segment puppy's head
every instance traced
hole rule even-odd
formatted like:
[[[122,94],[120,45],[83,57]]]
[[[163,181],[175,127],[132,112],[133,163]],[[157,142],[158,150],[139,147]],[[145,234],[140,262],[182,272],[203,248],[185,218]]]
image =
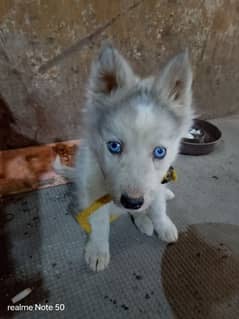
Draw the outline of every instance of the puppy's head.
[[[139,79],[126,61],[115,48],[108,44],[102,48],[98,57],[92,66],[88,94],[86,120],[89,144],[103,173],[108,189],[116,204],[130,211],[141,211],[147,208],[152,202],[164,175],[176,157],[181,139],[190,127],[192,118],[191,97],[192,73],[187,52],[178,55],[169,62],[158,76],[146,79]]]

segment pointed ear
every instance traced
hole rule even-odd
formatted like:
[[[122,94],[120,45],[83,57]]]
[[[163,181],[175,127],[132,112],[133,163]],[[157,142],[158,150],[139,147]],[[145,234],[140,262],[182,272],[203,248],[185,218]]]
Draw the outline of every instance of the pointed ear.
[[[89,90],[91,94],[100,94],[109,95],[113,93],[117,90],[124,87],[129,87],[136,83],[137,78],[134,74],[130,66],[117,50],[111,44],[107,42],[103,46],[100,51],[99,55],[95,62],[93,63],[90,78],[90,85]]]
[[[190,63],[189,58],[188,51],[185,51],[172,59],[164,68],[159,78],[155,80],[155,88],[157,92],[165,103],[167,103],[170,107],[176,111],[180,111],[184,108],[190,108],[191,104],[192,94],[192,72]]]

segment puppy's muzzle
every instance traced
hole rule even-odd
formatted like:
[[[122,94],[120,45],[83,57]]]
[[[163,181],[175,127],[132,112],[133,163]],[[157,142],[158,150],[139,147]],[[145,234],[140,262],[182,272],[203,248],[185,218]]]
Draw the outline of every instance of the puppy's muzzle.
[[[127,209],[138,209],[142,206],[144,202],[144,198],[142,196],[137,198],[129,197],[127,193],[126,195],[125,193],[121,195],[120,201],[123,206]]]

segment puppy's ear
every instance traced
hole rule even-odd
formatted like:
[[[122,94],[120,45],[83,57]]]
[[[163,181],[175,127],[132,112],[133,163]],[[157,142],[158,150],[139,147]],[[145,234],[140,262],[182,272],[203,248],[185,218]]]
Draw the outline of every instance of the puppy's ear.
[[[120,88],[129,87],[136,83],[136,79],[137,79],[128,63],[126,61],[117,50],[113,47],[111,43],[108,42],[103,45],[101,49],[98,57],[94,63],[93,62],[90,78],[89,93],[95,95],[93,94],[98,94],[109,95],[113,93]]]
[[[173,110],[177,113],[181,111],[186,108],[190,108],[191,104],[192,96],[192,72],[190,63],[189,58],[188,51],[185,51],[172,59],[164,68],[159,78],[155,80],[154,86],[161,99]]]

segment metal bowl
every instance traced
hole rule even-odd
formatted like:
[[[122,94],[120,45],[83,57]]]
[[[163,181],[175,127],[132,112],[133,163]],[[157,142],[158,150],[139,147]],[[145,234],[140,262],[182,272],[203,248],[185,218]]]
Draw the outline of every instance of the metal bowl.
[[[199,138],[183,138],[181,142],[180,152],[181,154],[190,155],[205,155],[212,152],[218,143],[220,139],[222,134],[221,132],[216,126],[211,123],[207,121],[198,119],[194,119],[194,121],[192,127],[193,129],[202,131]]]

